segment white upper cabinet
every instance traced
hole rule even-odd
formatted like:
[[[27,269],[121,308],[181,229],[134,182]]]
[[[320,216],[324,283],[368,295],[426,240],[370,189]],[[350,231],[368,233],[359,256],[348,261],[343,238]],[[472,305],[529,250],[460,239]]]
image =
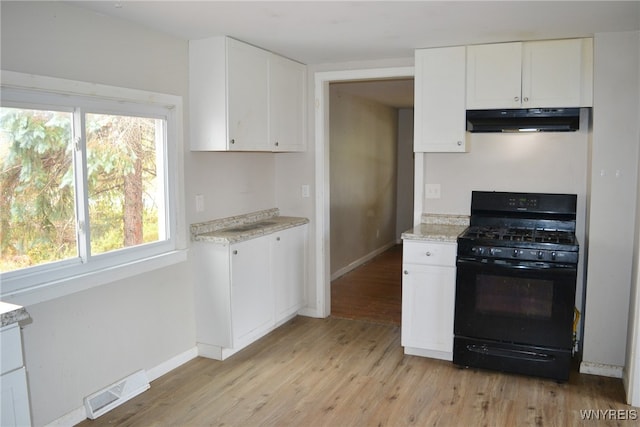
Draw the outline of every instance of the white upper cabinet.
[[[466,109],[522,108],[587,107],[592,106],[592,39],[569,39],[559,40],[467,46],[467,88]]]
[[[466,152],[465,129],[465,46],[453,47],[415,50],[415,61],[414,152]]]
[[[306,147],[304,135],[304,115],[306,66],[228,37],[213,37],[213,38],[189,41],[189,83],[191,139],[190,146],[192,151],[304,151]]]
[[[466,108],[471,109],[480,109],[501,107],[506,108],[520,108],[521,101],[522,43],[505,43],[499,44],[467,46],[467,89]]]
[[[306,66],[279,56],[271,55],[269,65],[270,88],[269,107],[270,122],[269,133],[269,142],[272,146],[273,151],[302,151],[306,150],[305,137],[305,116]]]
[[[268,131],[268,107],[269,83],[268,79],[269,67],[269,53],[249,45],[227,38],[227,56],[228,66],[227,71],[228,93],[228,137],[231,150],[263,150],[267,148],[266,136]]]

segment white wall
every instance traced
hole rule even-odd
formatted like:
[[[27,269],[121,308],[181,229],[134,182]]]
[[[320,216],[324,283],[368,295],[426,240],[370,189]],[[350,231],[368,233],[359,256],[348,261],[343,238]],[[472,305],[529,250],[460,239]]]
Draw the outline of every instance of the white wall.
[[[588,231],[589,248],[586,293],[584,348],[582,370],[588,372],[590,367],[610,366],[620,370],[625,364],[628,314],[631,283],[636,202],[639,140],[639,77],[638,58],[640,48],[637,33],[622,33],[597,34],[594,41],[594,104],[592,166],[590,177],[591,194]]]
[[[397,148],[398,115],[396,109],[345,92],[335,85],[330,86],[330,199],[331,274],[341,271],[346,272],[347,267],[395,241]]]
[[[7,70],[158,92],[182,96],[184,109],[185,176],[187,224],[257,210],[276,207],[275,158],[273,154],[245,153],[193,153],[189,151],[188,124],[188,41],[144,29],[128,22],[107,17],[61,2],[1,2],[1,66]],[[34,426],[49,423],[82,406],[84,397],[139,369],[149,369],[195,348],[195,328],[191,269],[188,261],[152,272],[39,304],[26,307],[34,320],[23,329],[25,355]],[[205,195],[205,212],[195,214],[195,194]]]

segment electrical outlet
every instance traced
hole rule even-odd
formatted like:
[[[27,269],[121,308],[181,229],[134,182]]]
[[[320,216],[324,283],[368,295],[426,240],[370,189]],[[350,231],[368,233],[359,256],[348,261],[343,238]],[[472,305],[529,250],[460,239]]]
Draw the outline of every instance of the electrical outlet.
[[[441,188],[440,184],[425,184],[425,198],[428,199],[439,199],[441,196]]]
[[[301,186],[301,193],[302,197],[306,198],[310,197],[310,186],[306,184]]]

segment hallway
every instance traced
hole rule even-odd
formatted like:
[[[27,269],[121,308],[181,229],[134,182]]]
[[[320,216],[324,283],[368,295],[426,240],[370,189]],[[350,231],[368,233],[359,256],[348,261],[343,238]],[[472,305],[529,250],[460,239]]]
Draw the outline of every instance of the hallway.
[[[331,284],[331,317],[359,320],[364,320],[373,322],[400,325],[401,318],[402,244],[397,244],[367,263],[349,272],[335,280]]]

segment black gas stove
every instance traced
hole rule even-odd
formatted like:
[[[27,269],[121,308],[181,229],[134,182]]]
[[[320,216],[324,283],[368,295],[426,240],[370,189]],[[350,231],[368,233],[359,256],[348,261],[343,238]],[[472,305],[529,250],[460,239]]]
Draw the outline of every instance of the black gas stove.
[[[575,234],[577,195],[557,194],[490,192],[473,191],[472,196],[470,226],[458,239],[455,318],[454,333],[454,363],[464,365],[553,378],[560,380],[568,379],[573,343],[573,321],[579,245]]]

